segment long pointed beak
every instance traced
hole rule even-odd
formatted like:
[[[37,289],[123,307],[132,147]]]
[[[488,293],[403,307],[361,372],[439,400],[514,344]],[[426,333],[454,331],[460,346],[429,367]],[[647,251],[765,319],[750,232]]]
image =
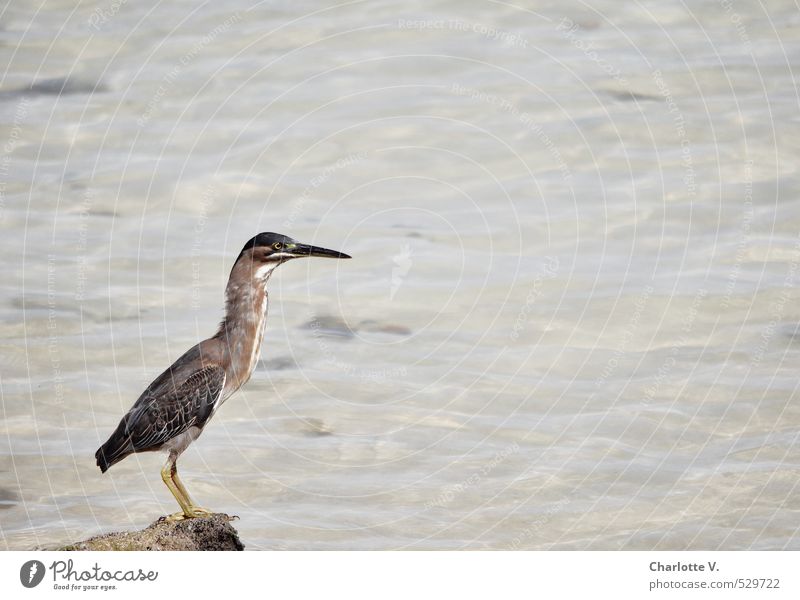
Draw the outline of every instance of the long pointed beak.
[[[299,243],[291,247],[287,248],[287,250],[297,257],[306,256],[311,256],[344,259],[349,259],[352,257],[340,252],[319,247]]]

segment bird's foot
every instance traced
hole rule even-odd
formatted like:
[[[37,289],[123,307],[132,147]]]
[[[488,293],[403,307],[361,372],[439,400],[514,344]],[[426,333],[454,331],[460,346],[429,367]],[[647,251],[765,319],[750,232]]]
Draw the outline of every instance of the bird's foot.
[[[170,522],[177,522],[182,521],[189,518],[183,511],[180,511],[164,517],[165,521]]]
[[[189,511],[182,511],[174,513],[165,517],[165,520],[169,522],[179,522],[187,519],[208,517],[214,514],[213,511],[204,508],[192,506]]]
[[[214,512],[205,508],[192,506],[192,514],[191,518],[204,517],[208,517],[214,514]]]

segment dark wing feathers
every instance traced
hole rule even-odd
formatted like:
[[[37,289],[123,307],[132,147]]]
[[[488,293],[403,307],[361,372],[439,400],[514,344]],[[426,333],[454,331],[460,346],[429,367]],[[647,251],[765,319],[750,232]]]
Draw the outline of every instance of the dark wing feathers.
[[[108,440],[96,453],[97,463],[103,473],[112,465],[134,452],[156,449],[166,442],[185,432],[192,426],[202,427],[211,415],[224,386],[225,374],[223,367],[210,365],[190,372],[184,377],[179,377],[176,369],[172,368],[166,371],[148,387],[121,421],[115,431]]]

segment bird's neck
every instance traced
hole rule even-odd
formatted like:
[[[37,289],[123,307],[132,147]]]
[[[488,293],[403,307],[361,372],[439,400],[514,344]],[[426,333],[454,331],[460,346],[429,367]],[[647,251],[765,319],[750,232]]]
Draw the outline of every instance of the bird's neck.
[[[223,342],[223,364],[226,370],[226,388],[232,392],[248,381],[259,357],[268,307],[268,297],[266,285],[272,270],[264,268],[260,271],[250,272],[234,267],[226,289],[226,301],[225,316],[215,336]]]

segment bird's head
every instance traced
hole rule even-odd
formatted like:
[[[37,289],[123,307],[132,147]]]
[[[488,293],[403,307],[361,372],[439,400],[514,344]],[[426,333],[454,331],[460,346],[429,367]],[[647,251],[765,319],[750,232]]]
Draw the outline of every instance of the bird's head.
[[[296,258],[313,256],[342,259],[350,259],[349,255],[340,252],[301,243],[287,236],[270,232],[262,232],[252,238],[245,244],[236,261],[234,267],[240,264],[247,265],[258,278],[264,278],[276,267],[284,262]]]

